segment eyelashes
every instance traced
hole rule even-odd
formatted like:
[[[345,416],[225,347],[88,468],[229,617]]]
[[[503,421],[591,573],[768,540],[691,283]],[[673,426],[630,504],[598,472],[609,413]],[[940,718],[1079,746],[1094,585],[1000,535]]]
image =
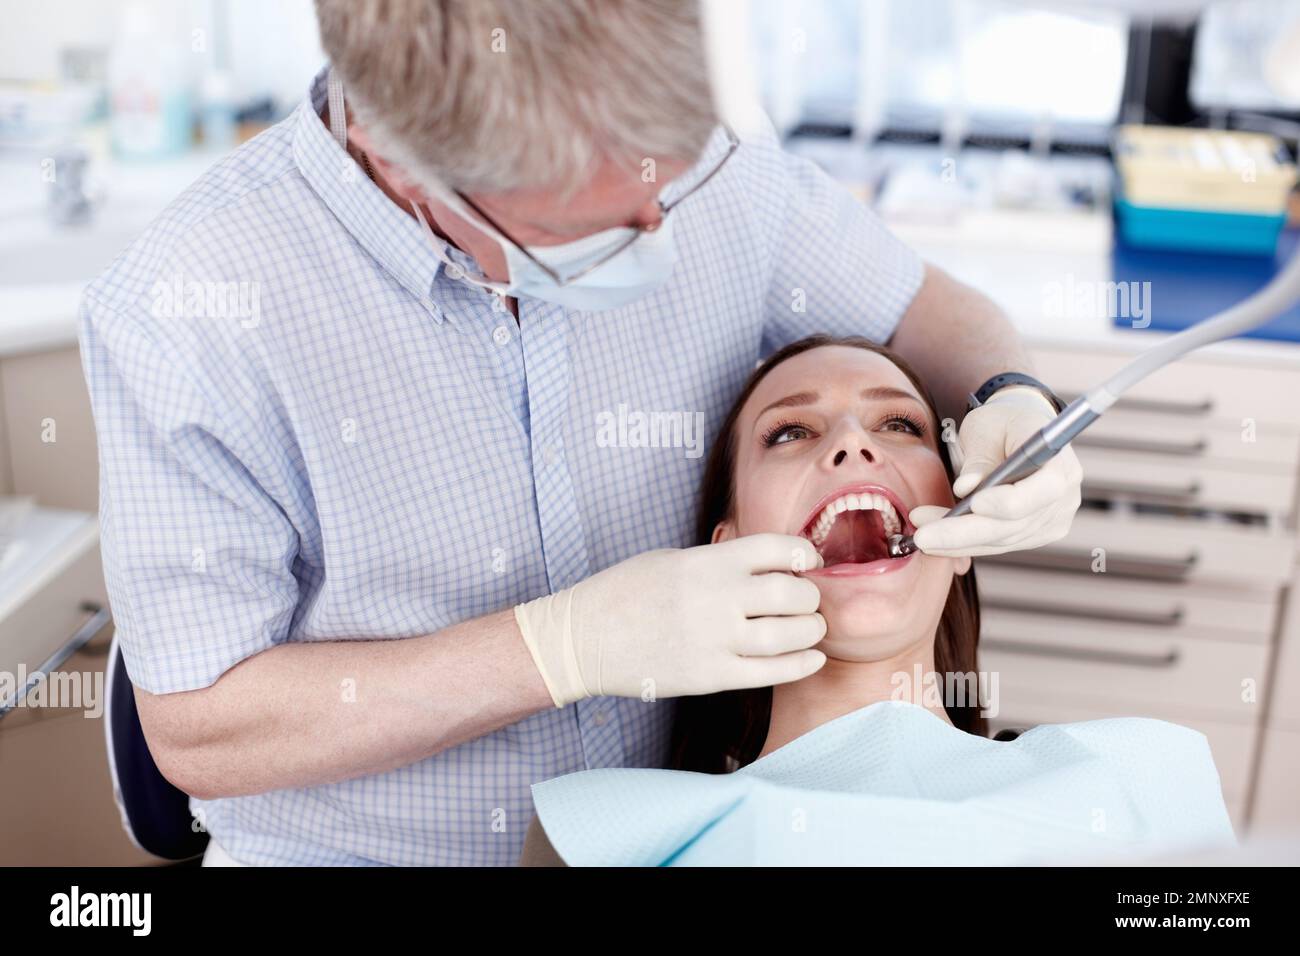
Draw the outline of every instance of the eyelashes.
[[[794,421],[781,420],[776,423],[767,429],[762,436],[761,441],[765,447],[770,447],[775,443],[775,439],[786,430],[796,428],[807,430],[802,424]]]
[[[912,413],[905,411],[896,411],[885,415],[876,427],[897,423],[905,425],[915,437],[924,437],[927,432],[926,424]],[[783,419],[767,428],[760,439],[764,447],[771,447],[776,444],[785,444],[776,440],[789,430],[813,431],[807,425],[796,420]]]
[[[911,413],[905,412],[898,412],[887,417],[886,421],[895,421],[902,422],[908,425],[917,437],[924,437],[927,432],[926,422]]]

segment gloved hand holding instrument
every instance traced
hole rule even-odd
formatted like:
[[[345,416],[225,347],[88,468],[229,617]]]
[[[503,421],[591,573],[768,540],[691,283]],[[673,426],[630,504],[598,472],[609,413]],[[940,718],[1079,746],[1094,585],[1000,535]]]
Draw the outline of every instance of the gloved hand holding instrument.
[[[935,522],[922,529],[914,512],[912,519],[930,540],[920,549],[914,536],[896,535],[890,542],[891,555],[899,558],[919,549],[931,554],[949,554],[952,547],[960,554],[980,553],[965,546],[969,532],[957,532],[961,516],[985,517],[987,521],[998,518],[996,490],[981,499],[982,491],[1027,479],[1059,453],[1075,437],[1111,407],[1124,392],[1160,368],[1199,347],[1254,329],[1275,317],[1300,300],[1300,255],[1296,255],[1265,287],[1242,302],[1172,336],[1136,357],[1116,374],[1067,405],[1061,413],[1027,439],[938,521],[926,511],[920,517]],[[1036,546],[1031,543],[1021,543],[1022,548]]]

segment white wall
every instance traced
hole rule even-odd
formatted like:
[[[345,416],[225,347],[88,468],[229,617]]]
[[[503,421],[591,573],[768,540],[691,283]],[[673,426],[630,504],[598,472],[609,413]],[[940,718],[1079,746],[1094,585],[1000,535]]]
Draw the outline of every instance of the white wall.
[[[0,80],[52,81],[58,79],[60,50],[70,46],[110,47],[124,9],[135,2],[146,7],[159,29],[192,54],[195,79],[208,67],[224,33],[216,27],[222,19],[228,26],[230,64],[235,76],[237,96],[244,97],[272,94],[280,105],[291,105],[302,97],[311,76],[322,61],[311,0],[0,0]],[[194,52],[195,30],[204,31],[203,50]]]

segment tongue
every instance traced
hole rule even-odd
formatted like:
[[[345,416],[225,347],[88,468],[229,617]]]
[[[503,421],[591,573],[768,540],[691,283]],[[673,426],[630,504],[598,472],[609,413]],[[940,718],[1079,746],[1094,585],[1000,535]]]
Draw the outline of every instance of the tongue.
[[[843,563],[864,563],[889,557],[885,535],[883,517],[880,512],[873,510],[848,510],[838,515],[820,549],[826,567]]]

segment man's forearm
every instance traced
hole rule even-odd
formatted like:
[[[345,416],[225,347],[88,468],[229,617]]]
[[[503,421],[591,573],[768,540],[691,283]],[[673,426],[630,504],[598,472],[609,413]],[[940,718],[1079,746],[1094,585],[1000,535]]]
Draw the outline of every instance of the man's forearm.
[[[416,638],[284,644],[258,654],[229,669],[211,688],[174,694],[153,695],[136,690],[142,723],[160,769],[183,790],[204,799],[328,783],[399,768],[522,719],[554,705],[521,637],[511,609],[451,626],[435,634]]]
[[[999,307],[979,291],[956,280],[939,268],[927,264],[925,280],[888,344],[913,366],[933,393],[942,417],[951,417],[959,423],[966,408],[967,396],[992,376],[1005,371],[1032,372],[1031,361],[1014,326]]]

